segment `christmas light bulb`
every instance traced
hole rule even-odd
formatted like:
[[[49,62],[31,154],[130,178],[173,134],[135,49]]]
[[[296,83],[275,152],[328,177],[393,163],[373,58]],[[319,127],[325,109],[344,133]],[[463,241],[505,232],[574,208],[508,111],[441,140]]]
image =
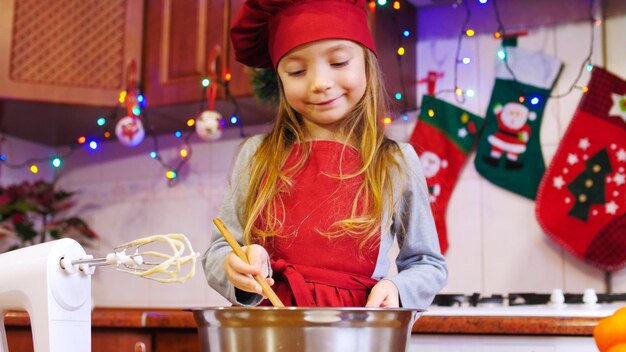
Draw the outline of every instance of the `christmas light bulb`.
[[[372,0],[373,1],[370,1],[368,5],[371,12],[374,12],[376,8],[376,2]]]
[[[33,164],[29,166],[30,171],[34,174],[37,174],[38,172],[39,171],[37,166]]]
[[[398,47],[397,53],[398,55],[403,56],[405,53],[405,49],[404,47],[400,47],[399,49]]]
[[[537,97],[532,97],[530,101],[532,105],[536,105],[539,103],[540,99]]]
[[[127,92],[128,91],[124,90],[120,92],[119,97],[118,99],[121,104],[125,102],[127,94]]]
[[[472,29],[467,29],[466,31],[466,35],[469,37],[473,37],[475,35],[475,31]]]
[[[82,136],[80,137],[78,137],[77,142],[80,144],[82,144],[86,142],[86,137]]]
[[[408,38],[410,36],[410,32],[408,30],[404,30],[402,33],[405,38]]]
[[[98,143],[95,141],[93,140],[89,142],[89,146],[92,150],[96,150],[98,147]]]
[[[106,119],[104,117],[100,117],[99,119],[98,117],[97,124],[98,126],[102,126],[106,123]]]
[[[431,118],[435,116],[435,113],[433,109],[428,109],[427,113],[430,118],[431,116]]]
[[[204,78],[201,82],[202,86],[205,88],[207,88],[210,84],[210,80],[208,78]]]
[[[166,177],[169,179],[175,179],[177,176],[176,172],[171,170],[168,170],[166,173]]]
[[[400,3],[399,1],[395,1],[394,0],[393,7],[395,10],[399,10],[400,8]]]
[[[465,95],[469,97],[473,97],[475,95],[475,91],[471,89],[467,89],[465,92]]]
[[[497,55],[499,59],[504,60],[506,58],[506,54],[504,50],[503,49],[499,49],[501,50],[498,50]]]
[[[58,168],[61,167],[62,163],[62,162],[61,158],[57,157],[55,157],[51,160],[51,164],[54,168]]]
[[[387,0],[378,0],[378,5],[383,6],[387,4]]]
[[[391,117],[386,117],[383,119],[383,123],[386,124],[386,125],[391,123],[392,121]]]
[[[189,153],[187,149],[183,148],[182,148],[179,153],[182,158],[187,158],[189,155]]]
[[[150,158],[155,159],[157,158],[157,153],[154,151],[153,150],[150,154]]]
[[[402,94],[398,92],[399,93],[395,93],[395,99],[397,100],[401,100],[402,98]]]
[[[235,125],[236,123],[237,125],[238,119],[236,115],[232,115],[230,119],[231,124]]]
[[[466,57],[462,58],[461,62],[464,64],[468,64],[472,61],[471,60],[469,57]]]
[[[187,122],[187,126],[189,127],[193,127],[195,124],[195,119],[191,118],[192,119],[188,119]]]
[[[174,134],[176,138],[181,138],[182,134],[182,132],[180,131],[176,131]]]

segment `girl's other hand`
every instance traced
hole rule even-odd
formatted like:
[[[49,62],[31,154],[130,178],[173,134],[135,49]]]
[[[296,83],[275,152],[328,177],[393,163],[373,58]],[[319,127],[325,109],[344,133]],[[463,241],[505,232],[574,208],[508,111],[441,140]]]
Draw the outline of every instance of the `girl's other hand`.
[[[269,285],[273,285],[275,281],[271,278],[266,278],[269,274],[269,256],[266,250],[260,245],[253,244],[242,248],[247,255],[250,264],[246,263],[233,252],[229,253],[226,257],[224,263],[224,270],[229,281],[238,289],[248,292],[256,293],[261,295],[263,294],[261,286],[257,283],[253,277],[257,275],[265,277]]]
[[[381,280],[373,287],[369,295],[367,300],[366,307],[373,308],[399,308],[399,293],[397,288],[393,282],[389,280]]]

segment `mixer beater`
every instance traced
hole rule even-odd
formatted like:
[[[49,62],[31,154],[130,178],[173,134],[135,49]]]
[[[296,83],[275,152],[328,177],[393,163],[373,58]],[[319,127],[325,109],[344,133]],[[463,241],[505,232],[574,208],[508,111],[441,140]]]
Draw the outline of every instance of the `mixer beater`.
[[[139,239],[120,245],[103,258],[96,258],[87,254],[79,243],[73,239],[65,238],[11,251],[0,255],[0,267],[4,271],[0,276],[0,352],[8,352],[5,329],[3,319],[8,310],[26,310],[30,317],[35,352],[82,352],[91,351],[91,278],[97,266],[113,265],[119,271],[164,283],[182,283],[194,276],[196,260],[198,253],[194,252],[190,242],[183,234],[157,235]],[[141,250],[148,245],[160,245],[159,250]],[[172,254],[164,253],[160,248],[170,249]],[[183,274],[184,265],[190,270]]]

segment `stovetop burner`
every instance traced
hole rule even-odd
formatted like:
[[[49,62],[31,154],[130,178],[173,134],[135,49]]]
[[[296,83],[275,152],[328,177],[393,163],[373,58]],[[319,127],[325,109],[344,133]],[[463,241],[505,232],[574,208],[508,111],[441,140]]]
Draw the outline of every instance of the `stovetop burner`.
[[[591,303],[604,304],[622,302],[626,302],[626,293],[608,294],[596,294],[591,290],[586,290],[586,294],[565,293],[561,295],[560,301],[554,302],[555,293],[550,294],[538,293],[510,293],[507,295],[496,294],[489,296],[482,296],[478,293],[474,293],[470,295],[460,294],[440,294],[436,296],[432,304],[433,306],[454,307],[452,306],[467,307],[490,306],[510,306],[533,305],[545,305],[553,303],[578,304],[588,303],[591,295]]]

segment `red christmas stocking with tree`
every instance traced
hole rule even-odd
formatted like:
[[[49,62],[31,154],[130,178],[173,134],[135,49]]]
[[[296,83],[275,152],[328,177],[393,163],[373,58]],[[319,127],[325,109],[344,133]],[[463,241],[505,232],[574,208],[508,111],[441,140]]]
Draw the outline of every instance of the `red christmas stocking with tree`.
[[[536,216],[541,226],[548,236],[577,257],[606,271],[614,271],[626,265],[626,82],[603,69],[595,67],[588,85],[589,89],[582,98],[573,118],[539,187],[536,206]]]
[[[507,47],[505,60],[498,60],[496,64],[496,80],[486,115],[485,125],[478,144],[475,165],[477,171],[486,179],[498,186],[531,199],[535,198],[538,185],[545,171],[539,136],[542,118],[549,94],[561,70],[562,63],[555,58],[536,52],[514,47]]]
[[[416,150],[423,168],[429,190],[431,206],[438,233],[441,250],[444,254],[448,247],[446,224],[445,220],[447,205],[461,170],[475,142],[478,132],[482,126],[484,120],[477,116],[448,103],[428,95],[424,95],[418,122],[411,137],[410,142]]]

